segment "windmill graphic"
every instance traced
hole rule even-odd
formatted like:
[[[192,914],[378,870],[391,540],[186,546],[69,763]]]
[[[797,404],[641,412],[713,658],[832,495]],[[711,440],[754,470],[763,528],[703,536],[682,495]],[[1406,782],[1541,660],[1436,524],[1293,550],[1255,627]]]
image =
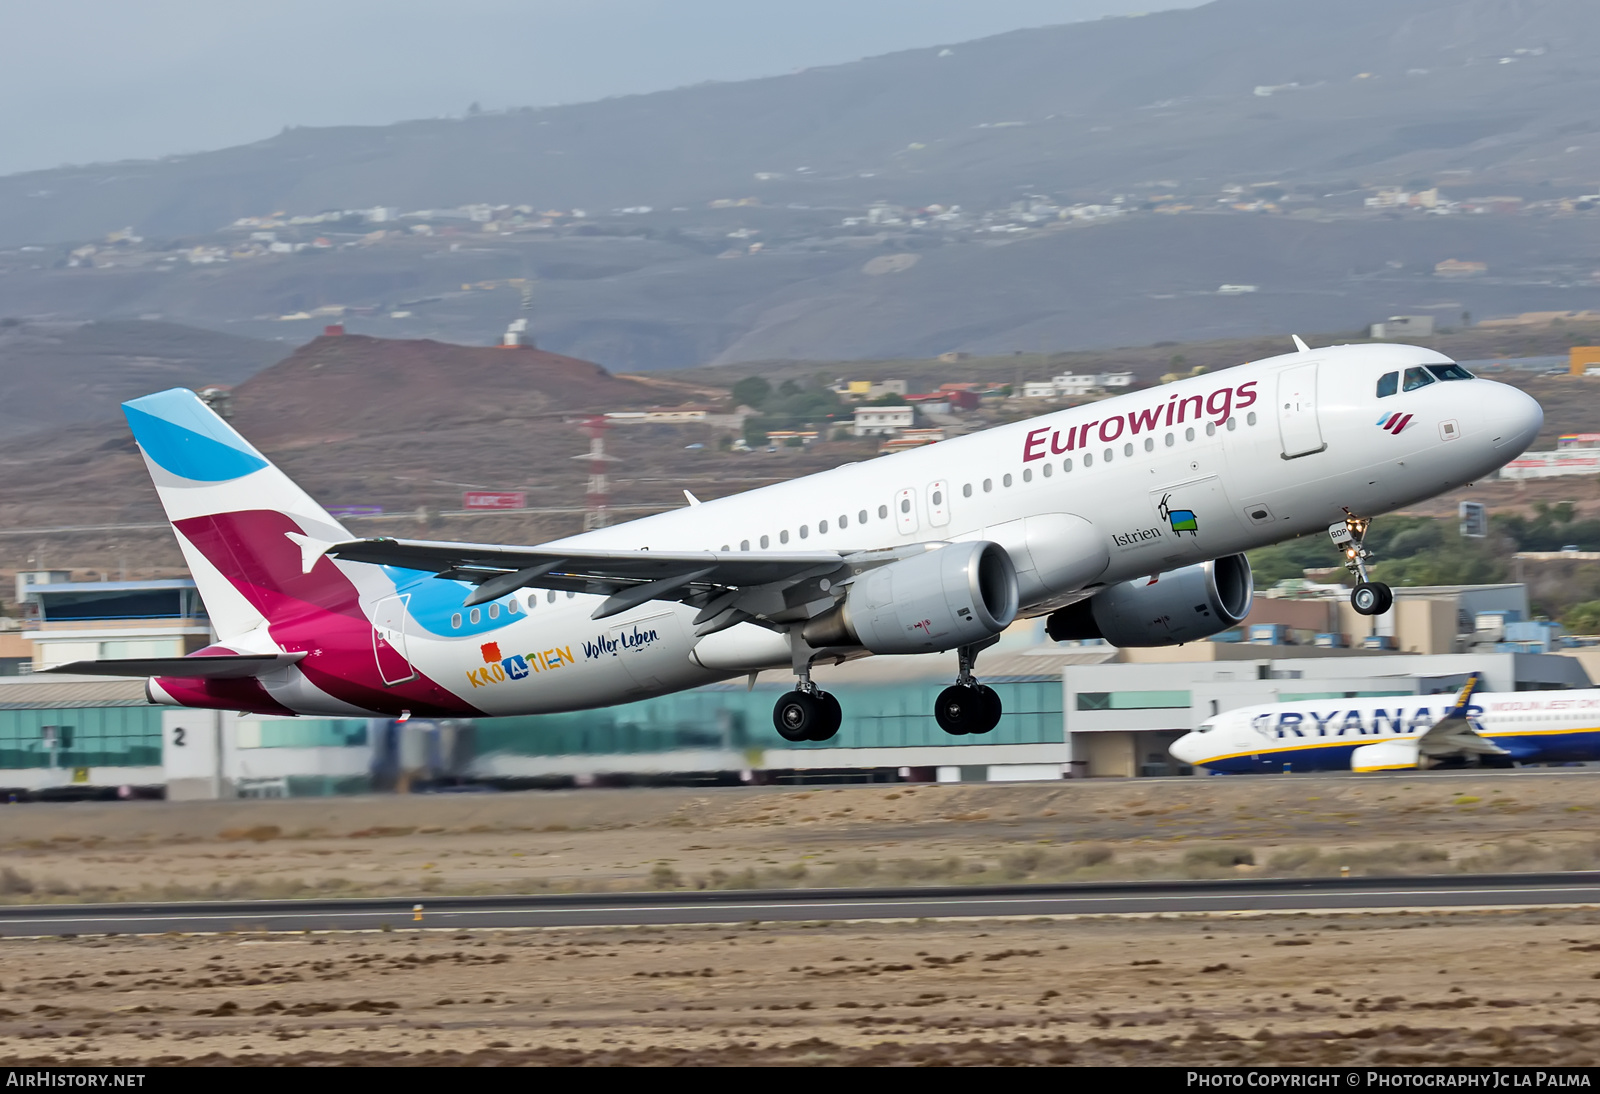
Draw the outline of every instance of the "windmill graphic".
[[[1192,536],[1198,536],[1198,524],[1196,515],[1193,511],[1185,509],[1173,509],[1169,506],[1170,494],[1165,494],[1161,500],[1158,507],[1161,518],[1169,522],[1171,529],[1175,535],[1180,535],[1186,531]]]

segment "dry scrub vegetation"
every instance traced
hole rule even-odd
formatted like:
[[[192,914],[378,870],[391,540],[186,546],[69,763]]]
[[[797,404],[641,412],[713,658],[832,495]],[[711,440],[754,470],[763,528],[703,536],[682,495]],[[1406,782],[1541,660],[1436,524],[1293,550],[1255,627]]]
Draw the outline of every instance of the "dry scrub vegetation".
[[[936,786],[536,792],[521,794],[198,803],[101,803],[5,806],[0,834],[0,903],[388,895],[934,885],[1144,879],[1537,871],[1600,868],[1593,773],[1361,778],[1327,776]]]
[[[479,931],[397,929],[368,933],[0,939],[0,1066],[83,1064],[1054,1064],[1455,1064],[1596,1065],[1600,1060],[1600,911],[1543,907],[1525,911],[1079,918]]]

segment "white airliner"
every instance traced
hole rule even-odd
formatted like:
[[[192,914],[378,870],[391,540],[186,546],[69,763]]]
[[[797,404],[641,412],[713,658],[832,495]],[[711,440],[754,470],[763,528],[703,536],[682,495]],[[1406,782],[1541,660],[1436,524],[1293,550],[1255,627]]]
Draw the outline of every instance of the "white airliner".
[[[1015,617],[1047,615],[1053,637],[1103,637],[1122,647],[1195,641],[1239,623],[1251,606],[1252,578],[1243,551],[1330,527],[1362,581],[1352,599],[1366,615],[1387,609],[1387,588],[1365,580],[1367,517],[1473,482],[1521,454],[1543,425],[1540,405],[1516,389],[1474,377],[1439,353],[1400,344],[1309,349],[1298,352],[1026,420],[925,447],[533,547],[356,538],[190,392],[179,388],[127,402],[125,412],[220,640],[190,657],[71,663],[57,671],[150,676],[153,702],[264,713],[465,717],[579,710],[638,699],[783,666],[799,678],[773,711],[776,730],[788,740],[828,740],[841,726],[840,704],[813,682],[812,667],[859,656],[959,650],[960,676],[935,702],[938,724],[953,734],[989,732],[1002,716],[997,694],[972,678],[974,659]]]
[[[1375,771],[1420,769],[1469,763],[1504,768],[1517,763],[1558,763],[1600,759],[1600,689],[1479,694],[1480,677],[1474,674],[1453,701],[1449,696],[1407,696],[1269,704],[1241,708],[1217,715],[1171,745],[1169,752],[1181,762],[1228,774],[1293,771]]]

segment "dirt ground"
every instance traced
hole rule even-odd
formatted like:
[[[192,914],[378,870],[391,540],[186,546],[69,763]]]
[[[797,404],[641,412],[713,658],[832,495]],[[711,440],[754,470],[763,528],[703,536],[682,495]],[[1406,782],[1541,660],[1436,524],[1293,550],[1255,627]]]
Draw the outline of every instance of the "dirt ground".
[[[0,942],[0,1063],[603,1064],[1600,1063],[1600,908],[955,920],[457,932],[398,925],[390,932],[6,939]],[[577,791],[202,803],[97,803],[0,807],[0,887],[7,902],[320,894],[541,891],[1291,874],[1378,873],[1589,867],[1600,861],[1593,771],[1361,777],[1308,776],[1004,784]]]
[[[1600,770],[1454,774],[1063,781],[1058,783],[606,790],[181,803],[147,802],[0,805],[0,902],[616,890],[623,889],[732,888],[1184,877],[1369,874],[1600,868]]]
[[[457,932],[401,929],[368,933],[16,939],[0,942],[0,1066],[83,1064],[1174,1064],[1468,1064],[1593,1065],[1600,1062],[1600,909],[1337,915],[1119,917]]]

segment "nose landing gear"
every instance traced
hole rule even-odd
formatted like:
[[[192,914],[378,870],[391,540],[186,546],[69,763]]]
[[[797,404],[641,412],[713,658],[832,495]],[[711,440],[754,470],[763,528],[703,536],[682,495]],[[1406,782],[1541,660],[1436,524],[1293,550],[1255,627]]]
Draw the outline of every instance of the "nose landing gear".
[[[997,693],[990,687],[977,683],[971,672],[978,652],[995,642],[998,638],[992,638],[985,642],[959,647],[960,669],[957,683],[942,691],[935,702],[935,718],[941,728],[951,735],[986,734],[997,726],[1003,712],[1003,706]]]
[[[1387,584],[1370,581],[1367,569],[1373,553],[1364,546],[1364,538],[1370,524],[1370,518],[1358,517],[1345,508],[1346,518],[1329,526],[1328,533],[1333,543],[1341,549],[1346,567],[1358,580],[1350,596],[1351,605],[1357,613],[1366,616],[1383,615],[1393,606],[1393,592]]]

